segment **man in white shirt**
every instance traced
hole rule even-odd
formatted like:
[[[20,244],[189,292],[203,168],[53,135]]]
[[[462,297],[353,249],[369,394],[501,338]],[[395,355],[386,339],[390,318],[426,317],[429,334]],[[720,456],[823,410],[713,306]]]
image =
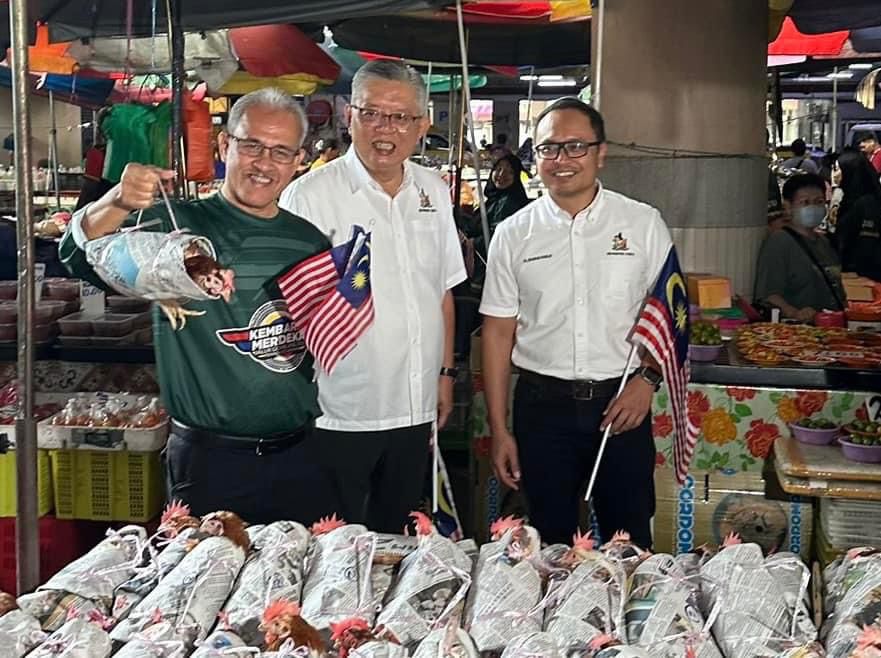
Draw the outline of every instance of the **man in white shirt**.
[[[655,457],[649,414],[652,397],[661,379],[656,365],[647,358],[631,374],[620,397],[614,398],[631,349],[627,339],[646,294],[656,279],[672,241],[658,210],[604,188],[596,177],[606,155],[603,119],[597,111],[575,98],[563,98],[548,106],[537,118],[535,139],[538,173],[550,193],[500,223],[490,247],[485,285],[480,311],[485,316],[482,335],[484,376],[495,472],[505,484],[517,490],[522,483],[533,523],[547,543],[568,542],[577,527],[579,499],[595,462],[603,430],[610,424],[612,429],[595,485],[593,504],[603,539],[608,539],[615,530],[626,529],[638,544],[651,547],[650,520],[654,513],[653,472]],[[514,396],[513,437],[505,423],[512,361],[520,373]]]
[[[371,233],[371,285],[376,319],[352,351],[338,363],[331,377],[319,371],[319,401],[323,414],[315,423],[326,462],[332,464],[340,495],[340,512],[348,522],[363,522],[375,531],[400,532],[409,514],[419,503],[426,474],[432,422],[443,426],[452,408],[454,369],[454,309],[451,289],[466,278],[448,191],[440,176],[407,160],[430,125],[424,114],[426,91],[419,73],[399,61],[381,60],[367,63],[353,77],[351,103],[346,112],[353,143],[346,155],[295,181],[282,194],[279,205],[303,216],[327,234],[334,245],[348,241],[355,225]]]

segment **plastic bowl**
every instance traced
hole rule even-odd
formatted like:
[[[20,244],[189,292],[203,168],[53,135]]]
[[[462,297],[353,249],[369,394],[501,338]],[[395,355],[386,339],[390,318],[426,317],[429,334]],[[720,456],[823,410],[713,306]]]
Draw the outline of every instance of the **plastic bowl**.
[[[710,362],[715,360],[720,355],[723,348],[723,344],[717,345],[700,345],[690,344],[688,350],[689,358],[694,361]]]
[[[796,423],[789,423],[789,427],[794,438],[800,442],[813,445],[827,445],[833,442],[840,432],[840,428],[823,429],[809,428],[801,426]]]
[[[868,463],[881,463],[881,445],[874,445],[870,446],[857,444],[851,442],[846,438],[842,437],[839,440],[844,456],[848,459],[859,462]]]

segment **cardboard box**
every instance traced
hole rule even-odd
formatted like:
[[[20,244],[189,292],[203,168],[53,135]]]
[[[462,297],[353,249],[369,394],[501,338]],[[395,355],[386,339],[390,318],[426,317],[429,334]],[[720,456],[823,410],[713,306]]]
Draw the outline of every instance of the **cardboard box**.
[[[842,280],[847,300],[850,301],[870,302],[874,300],[873,292],[873,282],[869,279],[855,275],[852,273],[842,273]]]
[[[701,308],[712,309],[730,308],[732,295],[730,282],[728,278],[706,273],[688,273],[686,277],[688,297],[691,304],[698,304]]]
[[[757,542],[766,552],[789,551],[810,559],[813,511],[811,503],[795,497],[785,501],[771,500],[764,495],[764,483],[760,473],[739,473],[728,475],[716,472],[692,471],[682,486],[676,484],[671,472],[665,469],[657,469],[655,475],[656,497],[656,513],[654,519],[654,551],[675,554],[687,552],[705,543],[718,545],[729,532],[737,532],[745,542]]]

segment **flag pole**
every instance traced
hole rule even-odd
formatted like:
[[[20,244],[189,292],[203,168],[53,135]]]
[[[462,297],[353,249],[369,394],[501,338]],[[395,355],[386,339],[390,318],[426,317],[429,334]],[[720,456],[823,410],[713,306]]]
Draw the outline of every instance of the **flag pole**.
[[[433,460],[432,473],[432,514],[433,518],[436,516],[439,508],[438,495],[438,485],[439,477],[438,473],[439,461],[439,441],[438,424],[435,420],[432,425],[432,456]]]
[[[611,424],[605,428],[602,439],[585,495],[585,501],[589,501],[591,497],[606,444],[611,432]],[[621,394],[627,382],[627,376],[630,371],[637,352],[637,345],[633,344],[628,357],[615,398]]]

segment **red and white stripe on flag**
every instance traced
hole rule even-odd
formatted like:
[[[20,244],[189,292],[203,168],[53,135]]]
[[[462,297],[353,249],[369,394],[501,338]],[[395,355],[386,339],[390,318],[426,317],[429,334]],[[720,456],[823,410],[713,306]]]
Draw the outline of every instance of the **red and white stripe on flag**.
[[[372,296],[368,296],[360,307],[354,307],[338,290],[334,290],[314,315],[306,330],[305,340],[307,348],[328,375],[332,374],[337,362],[353,348],[362,334],[373,321],[374,311]]]
[[[340,277],[330,251],[323,251],[301,262],[279,277],[278,284],[291,316],[291,323],[300,331],[305,328],[319,307],[327,298],[339,281]]]
[[[644,307],[634,328],[632,340],[645,348],[660,366],[667,386],[672,408],[675,435],[673,448],[674,466],[676,479],[679,484],[684,482],[691,462],[700,429],[690,421],[687,411],[687,386],[689,378],[689,363],[686,357],[681,368],[678,363],[672,327],[673,320],[668,309],[660,300],[650,297]]]

